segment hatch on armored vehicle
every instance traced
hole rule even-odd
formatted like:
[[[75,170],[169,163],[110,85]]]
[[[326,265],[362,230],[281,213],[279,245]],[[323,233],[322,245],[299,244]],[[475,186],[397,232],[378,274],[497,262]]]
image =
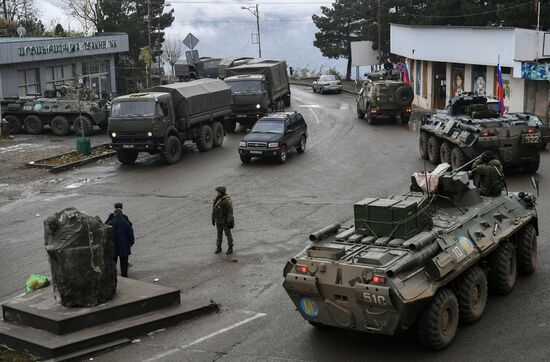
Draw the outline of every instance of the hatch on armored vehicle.
[[[496,154],[504,167],[520,166],[525,172],[537,172],[540,162],[540,149],[542,145],[542,138],[539,126],[516,114],[505,114],[501,116],[491,107],[487,105],[487,98],[480,96],[465,95],[453,97],[445,112],[438,113],[428,116],[421,121],[419,140],[419,149],[421,158],[429,160],[434,164],[438,164],[442,162],[450,163],[453,168],[458,168],[485,151],[490,150]]]
[[[344,228],[335,223],[309,235],[311,243],[301,252],[289,261],[284,269],[284,288],[304,319],[314,326],[326,325],[371,333],[392,335],[401,330],[417,326],[420,341],[427,347],[437,349],[445,348],[453,341],[460,321],[466,324],[476,323],[482,316],[486,305],[489,289],[502,294],[511,293],[516,281],[516,273],[530,274],[536,270],[538,218],[535,206],[536,197],[533,193],[519,192],[504,193],[495,197],[483,197],[469,179],[466,171],[446,171],[437,176],[433,173],[415,175],[412,179],[410,192],[402,196],[389,199],[367,198],[354,205],[354,227]]]

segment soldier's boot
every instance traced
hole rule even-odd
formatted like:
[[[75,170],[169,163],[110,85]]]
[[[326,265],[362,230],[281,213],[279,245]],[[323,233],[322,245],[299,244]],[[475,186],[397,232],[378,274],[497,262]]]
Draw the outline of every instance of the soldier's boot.
[[[233,253],[233,246],[231,246],[233,245],[229,246],[227,251],[226,254],[227,255],[229,255]]]
[[[221,246],[217,246],[216,251],[215,249],[215,254],[218,254],[222,252],[222,250]]]

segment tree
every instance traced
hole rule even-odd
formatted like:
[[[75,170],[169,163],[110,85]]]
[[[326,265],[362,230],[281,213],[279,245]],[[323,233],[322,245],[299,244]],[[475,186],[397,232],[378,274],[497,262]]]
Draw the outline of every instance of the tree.
[[[163,48],[164,52],[163,53],[163,58],[171,65],[171,69],[172,75],[175,75],[174,68],[175,64],[181,57],[183,53],[183,50],[181,41],[175,38],[168,37],[165,41]]]
[[[63,0],[68,10],[69,15],[76,18],[80,23],[85,33],[96,32],[102,32],[103,28],[102,24],[104,17],[99,0]],[[121,4],[117,1],[111,1],[114,2]]]
[[[39,36],[43,35],[45,28],[41,21],[38,18],[38,12],[34,4],[34,0],[3,0],[3,8],[4,18],[15,22],[22,26],[26,29],[28,36]]]
[[[346,79],[350,79],[351,75],[351,41],[366,40],[369,19],[367,1],[363,0],[336,0],[331,7],[321,6],[322,15],[312,15],[313,23],[321,30],[315,34],[314,46],[320,49],[323,56],[335,59],[344,58],[348,60],[346,74]]]
[[[54,35],[57,36],[65,36],[66,34],[64,29],[62,25],[58,23],[55,27],[54,31]]]

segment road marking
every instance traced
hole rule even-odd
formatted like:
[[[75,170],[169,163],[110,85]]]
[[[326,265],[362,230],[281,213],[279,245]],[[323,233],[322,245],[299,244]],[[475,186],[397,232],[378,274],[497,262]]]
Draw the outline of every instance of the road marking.
[[[165,352],[149,359],[148,359],[143,362],[149,362],[156,361],[173,354],[177,352],[188,348],[194,345],[202,342],[216,336],[238,327],[248,323],[258,318],[264,317],[267,314],[263,313],[255,313],[255,315],[229,326],[219,330],[197,339],[187,344],[181,346],[177,348],[172,349]]]

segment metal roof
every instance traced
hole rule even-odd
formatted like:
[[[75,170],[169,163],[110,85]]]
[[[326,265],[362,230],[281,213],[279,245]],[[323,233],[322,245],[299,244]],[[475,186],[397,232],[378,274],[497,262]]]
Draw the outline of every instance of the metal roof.
[[[411,25],[394,23],[390,23],[390,25],[413,28],[429,28],[434,29],[443,28],[447,29],[451,28],[464,29],[476,29],[497,30],[501,30],[499,29],[506,30],[514,29],[531,30],[535,31],[533,29],[519,28],[515,27],[501,26],[471,26],[449,25]]]

